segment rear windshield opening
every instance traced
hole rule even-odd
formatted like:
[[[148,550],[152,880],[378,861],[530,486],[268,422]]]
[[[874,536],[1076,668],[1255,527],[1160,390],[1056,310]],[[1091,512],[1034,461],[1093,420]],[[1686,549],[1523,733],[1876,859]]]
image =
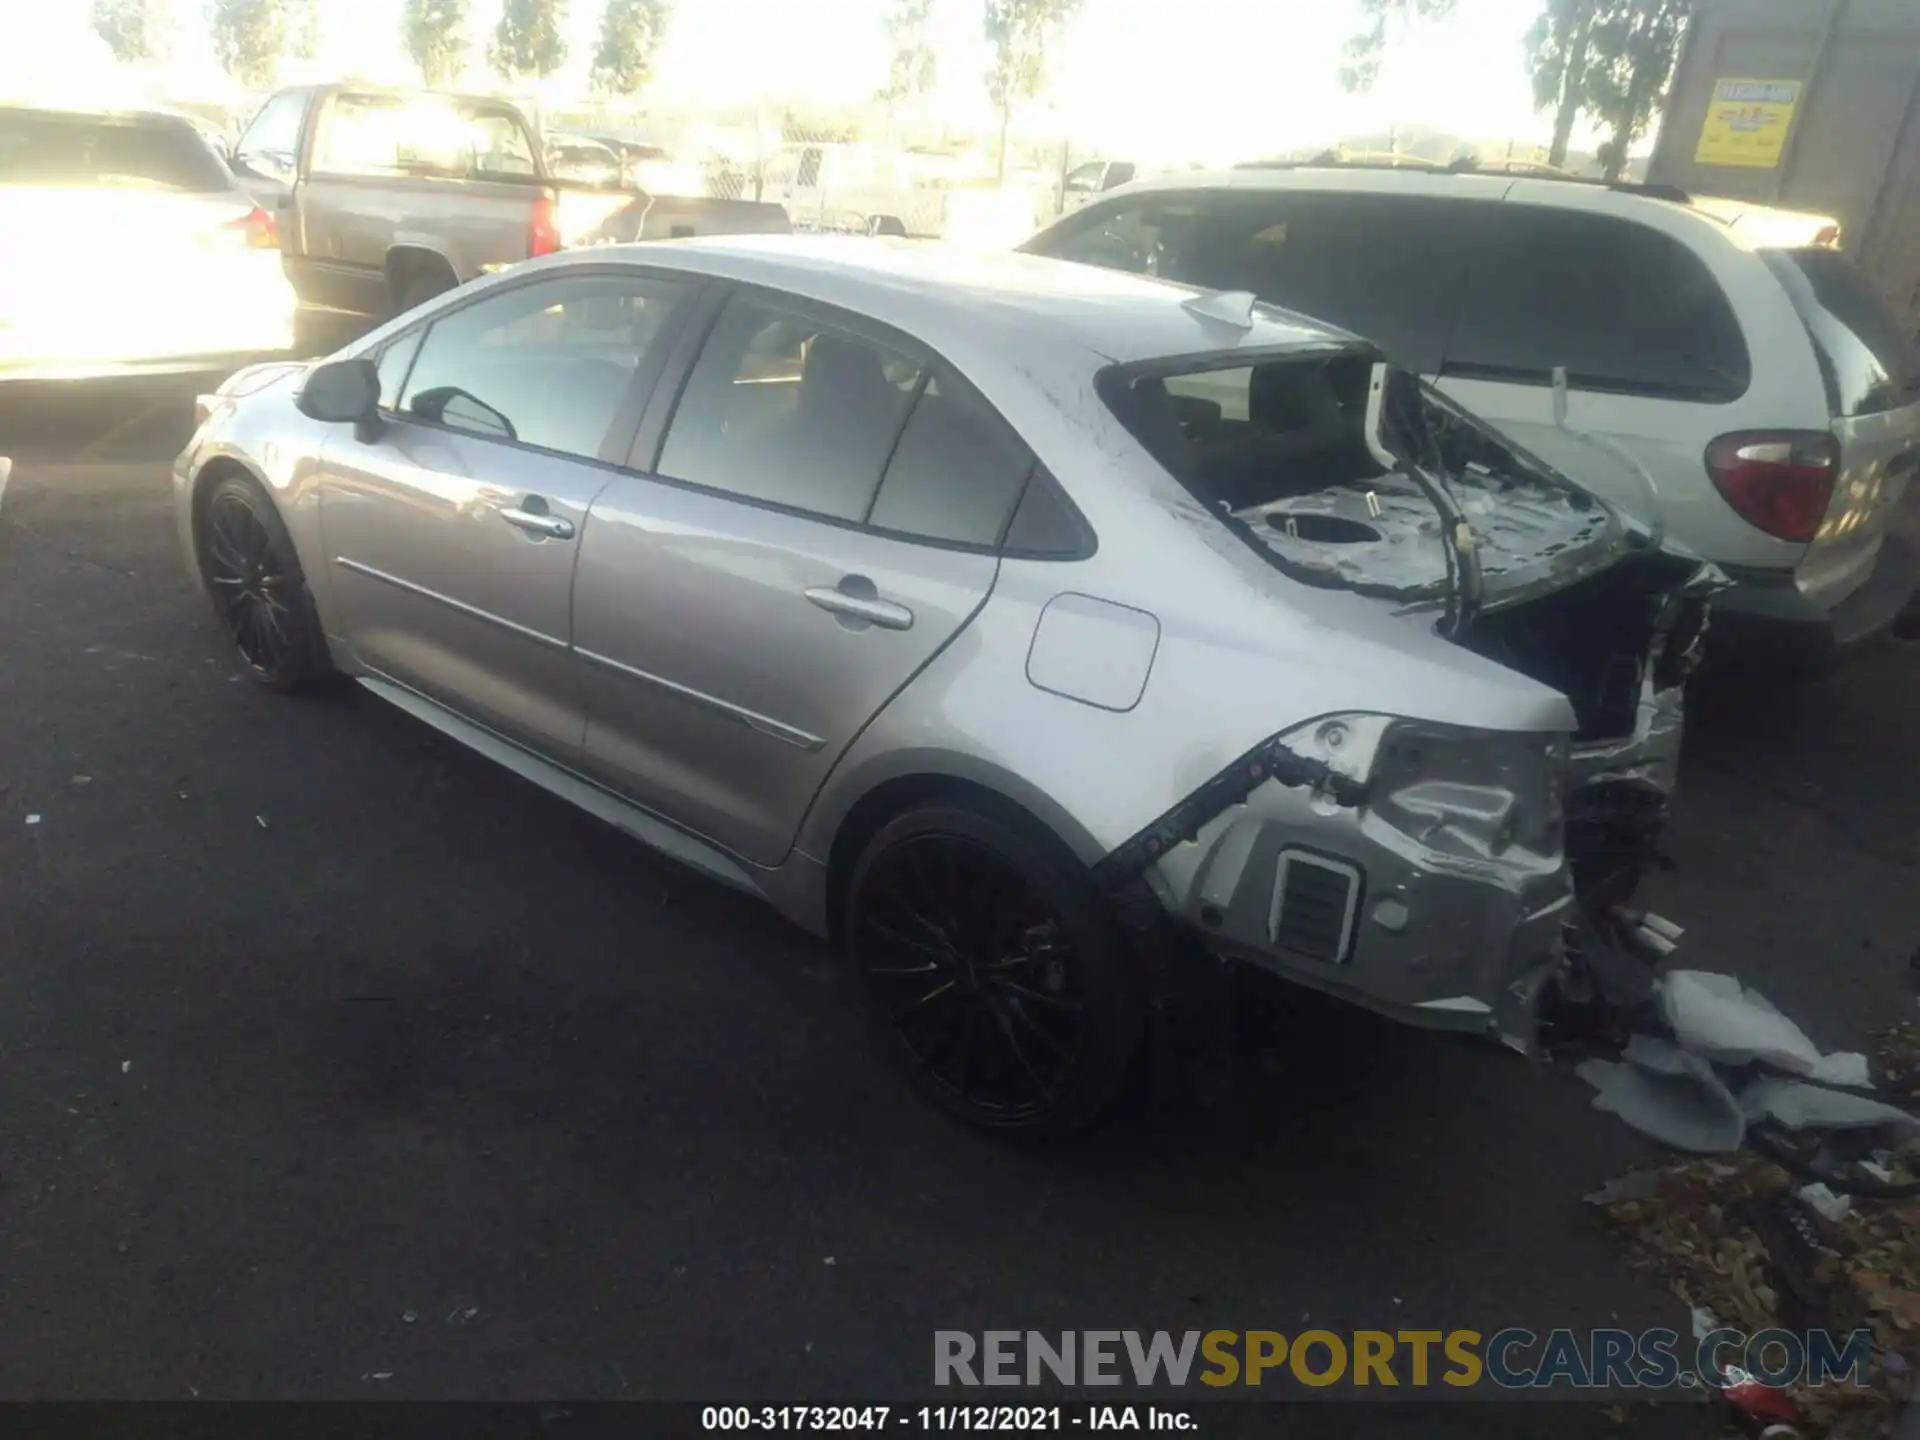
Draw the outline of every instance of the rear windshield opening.
[[[224,165],[188,123],[161,116],[125,118],[24,110],[0,110],[0,185],[48,187],[100,187],[150,189],[192,193],[222,193],[233,187]]]
[[[1404,463],[1383,466],[1367,441],[1367,410],[1375,356],[1365,350],[1145,373],[1116,369],[1101,376],[1100,392],[1121,422],[1177,481],[1296,580],[1419,603],[1445,600],[1449,569],[1439,509]],[[1454,406],[1402,376],[1408,394],[1422,395],[1422,413],[1412,419],[1424,471],[1444,477],[1476,535],[1482,575],[1490,589],[1522,585],[1580,564],[1596,542],[1619,539],[1615,513]]]
[[[1797,248],[1760,251],[1790,296],[1814,343],[1835,415],[1845,418],[1895,409],[1920,402],[1920,353],[1870,279],[1843,252],[1822,248]]]

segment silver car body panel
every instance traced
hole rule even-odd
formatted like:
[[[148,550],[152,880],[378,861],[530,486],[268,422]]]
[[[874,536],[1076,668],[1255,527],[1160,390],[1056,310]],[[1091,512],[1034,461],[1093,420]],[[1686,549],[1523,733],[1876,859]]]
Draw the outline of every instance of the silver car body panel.
[[[1266,308],[1238,331],[1189,312],[1187,289],[1058,262],[878,241],[801,239],[668,242],[541,259],[461,292],[610,261],[768,286],[884,321],[947,359],[1012,423],[1099,540],[1085,559],[996,558],[807,520],[606,467],[524,455],[463,470],[439,460],[430,485],[407,466],[407,441],[362,442],[296,411],[297,370],[241,372],[175,465],[182,540],[194,570],[194,486],[220,465],[251,471],[280,504],[340,664],[380,693],[628,830],[766,897],[800,925],[826,933],[847,819],[883,785],[948,780],[983,787],[1024,808],[1090,867],[1099,867],[1257,748],[1340,721],[1367,740],[1330,762],[1307,742],[1141,868],[1138,879],[1217,947],[1423,1023],[1496,1029],[1523,1044],[1525,1000],[1552,962],[1570,895],[1567,861],[1552,836],[1575,714],[1562,693],[1407,622],[1379,599],[1291,582],[1199,504],[1133,439],[1094,392],[1093,375],[1111,363],[1233,348],[1317,350],[1351,340]],[[1285,955],[1270,942],[1275,855],[1304,847],[1366,872],[1351,956],[1337,966]],[[497,518],[500,505],[532,489],[582,518],[577,542],[535,544]],[[1367,769],[1399,736],[1452,736],[1462,773],[1373,774]],[[808,598],[855,575],[913,615],[908,629],[868,623]],[[1344,803],[1311,777],[1382,786],[1377,803]],[[362,355],[435,312],[430,306],[341,352]],[[461,603],[441,606],[339,557]],[[1637,761],[1637,740],[1606,757],[1616,767]]]

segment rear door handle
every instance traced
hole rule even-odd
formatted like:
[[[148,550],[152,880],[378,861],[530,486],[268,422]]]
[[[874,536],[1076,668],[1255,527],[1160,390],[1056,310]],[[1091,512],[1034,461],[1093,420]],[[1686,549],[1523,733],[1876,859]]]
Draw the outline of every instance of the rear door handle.
[[[571,539],[576,532],[572,522],[549,513],[532,511],[525,509],[504,509],[498,512],[505,522],[529,533],[556,539]]]
[[[888,630],[903,631],[910,629],[914,619],[913,612],[905,606],[887,600],[851,593],[839,588],[816,586],[804,590],[805,598],[815,606],[834,614],[864,621]]]

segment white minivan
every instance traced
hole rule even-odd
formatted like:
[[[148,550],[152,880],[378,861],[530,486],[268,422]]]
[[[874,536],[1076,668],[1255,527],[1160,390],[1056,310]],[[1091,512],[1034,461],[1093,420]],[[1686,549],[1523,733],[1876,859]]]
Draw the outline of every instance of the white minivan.
[[[1672,189],[1547,178],[1354,167],[1255,167],[1127,184],[1041,232],[1022,249],[1222,290],[1237,290],[1358,332],[1549,463],[1723,569],[1736,585],[1714,600],[1714,647],[1784,660],[1828,660],[1887,630],[1914,594],[1916,551],[1887,526],[1920,459],[1920,358],[1883,301],[1845,255],[1827,243],[1786,243],[1765,227],[1742,225]]]

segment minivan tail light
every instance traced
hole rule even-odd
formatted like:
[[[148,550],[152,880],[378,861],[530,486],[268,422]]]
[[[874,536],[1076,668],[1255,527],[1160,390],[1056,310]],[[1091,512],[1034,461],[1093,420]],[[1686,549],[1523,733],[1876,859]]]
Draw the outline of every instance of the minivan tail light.
[[[1709,444],[1705,458],[1709,475],[1720,494],[1744,520],[1766,533],[1784,541],[1803,543],[1813,540],[1827,512],[1837,477],[1839,452],[1833,435],[1814,431],[1755,431],[1724,434]]]
[[[564,247],[555,219],[553,198],[549,194],[543,193],[536,197],[533,208],[529,246],[529,257],[536,257],[556,253]]]

